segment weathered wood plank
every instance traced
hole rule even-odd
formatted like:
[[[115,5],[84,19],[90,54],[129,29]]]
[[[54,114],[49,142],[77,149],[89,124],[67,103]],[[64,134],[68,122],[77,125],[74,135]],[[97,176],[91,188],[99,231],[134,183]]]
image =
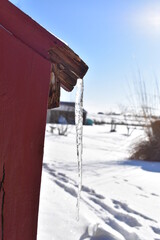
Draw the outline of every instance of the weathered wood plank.
[[[48,105],[48,109],[55,108],[59,106],[60,98],[60,81],[58,77],[59,75],[59,70],[57,66],[57,64],[52,64],[51,68],[50,83],[49,88]]]

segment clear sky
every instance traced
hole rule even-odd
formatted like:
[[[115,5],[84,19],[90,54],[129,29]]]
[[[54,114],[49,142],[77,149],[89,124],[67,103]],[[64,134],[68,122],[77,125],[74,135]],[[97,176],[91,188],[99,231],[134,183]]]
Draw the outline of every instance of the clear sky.
[[[129,91],[128,87],[137,75],[139,68],[145,81],[152,83],[154,78],[160,79],[160,0],[56,0],[10,0],[13,3],[44,27],[63,40],[88,64],[89,70],[84,79],[85,84],[84,101],[84,106],[86,110],[91,112],[104,111],[108,111],[120,104],[127,104],[127,95]],[[75,91],[71,93],[62,92],[61,96],[61,100],[65,100],[74,101],[75,97]]]

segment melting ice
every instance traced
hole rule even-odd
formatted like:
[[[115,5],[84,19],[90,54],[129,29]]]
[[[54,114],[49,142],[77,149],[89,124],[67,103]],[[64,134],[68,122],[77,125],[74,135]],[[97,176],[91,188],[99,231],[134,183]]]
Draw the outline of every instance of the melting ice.
[[[75,106],[75,115],[76,133],[76,137],[77,153],[78,171],[78,187],[77,200],[77,204],[78,214],[77,218],[79,221],[79,211],[81,194],[82,184],[82,158],[83,144],[82,140],[83,136],[83,94],[84,88],[83,83],[83,79],[78,79],[77,84],[77,88]]]

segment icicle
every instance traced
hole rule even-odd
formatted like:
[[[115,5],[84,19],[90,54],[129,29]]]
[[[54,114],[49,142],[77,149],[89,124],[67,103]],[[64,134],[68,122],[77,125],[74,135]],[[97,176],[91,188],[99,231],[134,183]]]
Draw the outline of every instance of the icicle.
[[[80,203],[82,184],[82,155],[83,145],[82,141],[83,135],[83,79],[78,79],[77,84],[77,88],[75,106],[75,116],[76,132],[76,136],[77,152],[78,170],[78,185],[77,202],[77,207],[78,211],[77,220],[79,220],[79,213]]]

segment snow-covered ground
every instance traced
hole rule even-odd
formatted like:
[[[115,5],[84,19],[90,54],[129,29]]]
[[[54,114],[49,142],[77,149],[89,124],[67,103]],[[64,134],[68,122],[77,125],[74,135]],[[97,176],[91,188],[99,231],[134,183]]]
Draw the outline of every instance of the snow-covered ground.
[[[80,205],[80,220],[77,222],[77,210],[76,206],[77,196],[77,168],[75,127],[70,125],[68,136],[60,136],[56,133],[50,133],[46,131],[44,158],[39,214],[38,233],[37,240],[123,240],[160,240],[160,190],[159,186],[160,172],[160,163],[154,163],[148,162],[127,160],[128,155],[128,151],[131,147],[131,144],[142,135],[142,130],[134,130],[131,136],[126,136],[127,131],[125,127],[117,126],[117,132],[110,133],[110,126],[104,125],[99,126],[84,126],[84,130],[83,175],[83,180],[82,197]]]

